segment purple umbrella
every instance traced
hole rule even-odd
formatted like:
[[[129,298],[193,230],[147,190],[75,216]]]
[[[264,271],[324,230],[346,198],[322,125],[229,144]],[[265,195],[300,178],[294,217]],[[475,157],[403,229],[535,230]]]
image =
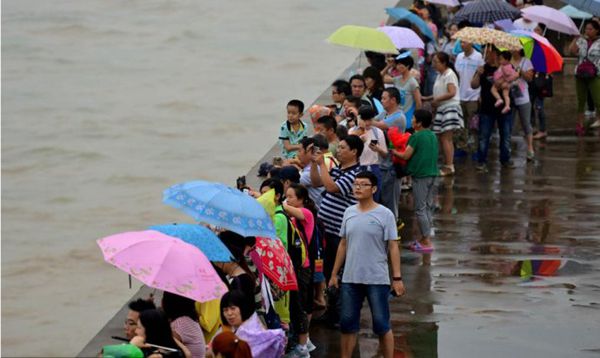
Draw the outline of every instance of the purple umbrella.
[[[413,30],[396,26],[384,26],[376,29],[386,34],[392,41],[396,48],[400,49],[405,48],[413,48],[424,49],[425,45],[421,39]]]
[[[513,21],[510,19],[503,19],[501,20],[495,21],[494,24],[496,26],[502,30],[508,32],[512,31],[516,29],[513,24]]]
[[[542,5],[535,5],[537,6],[532,6],[522,9],[523,16],[529,20],[545,24],[547,28],[560,32],[573,35],[579,35],[579,31],[572,19],[562,12],[550,7]]]

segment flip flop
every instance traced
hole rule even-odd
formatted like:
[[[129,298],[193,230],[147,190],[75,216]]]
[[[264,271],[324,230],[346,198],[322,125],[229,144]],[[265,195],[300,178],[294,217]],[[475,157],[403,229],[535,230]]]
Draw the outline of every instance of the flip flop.
[[[434,250],[433,246],[424,246],[417,241],[415,241],[409,245],[409,249],[416,252],[421,253],[430,253]]]

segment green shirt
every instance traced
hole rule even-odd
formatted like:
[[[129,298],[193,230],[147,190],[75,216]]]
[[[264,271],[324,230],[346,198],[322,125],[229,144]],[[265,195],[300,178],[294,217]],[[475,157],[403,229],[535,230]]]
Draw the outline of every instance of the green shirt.
[[[288,240],[287,236],[288,228],[287,218],[282,214],[274,214],[274,224],[276,232],[277,237],[282,241],[284,247],[288,250]],[[284,211],[282,205],[277,205],[274,211]]]
[[[434,133],[428,129],[424,129],[417,131],[409,137],[408,146],[413,147],[413,153],[408,162],[407,169],[410,174],[415,178],[434,177],[439,175],[439,170],[437,165],[438,155],[438,141]]]

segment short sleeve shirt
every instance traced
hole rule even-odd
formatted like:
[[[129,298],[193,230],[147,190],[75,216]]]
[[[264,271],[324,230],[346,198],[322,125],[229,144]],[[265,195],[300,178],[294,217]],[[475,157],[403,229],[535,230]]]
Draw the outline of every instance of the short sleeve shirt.
[[[514,98],[514,103],[519,106],[530,102],[529,91],[528,83],[521,76],[517,81],[520,90],[521,96]],[[516,67],[517,72],[522,72],[522,71],[526,72],[533,69],[532,62],[527,58],[522,58],[517,68]]]
[[[402,110],[398,110],[390,114],[384,111],[378,114],[375,118],[376,121],[383,121],[389,128],[394,127],[398,127],[403,133],[406,128],[406,118]]]
[[[282,154],[286,159],[294,158],[296,154],[296,151],[287,151],[284,146],[283,143],[284,140],[288,140],[292,144],[299,144],[302,138],[307,137],[307,124],[300,120],[300,127],[298,131],[294,131],[291,124],[287,121],[285,121],[280,128],[279,139],[280,145],[282,150]]]
[[[362,212],[357,205],[352,205],[345,211],[339,235],[346,239],[347,247],[345,265],[342,282],[348,283],[390,285],[388,259],[388,241],[397,240],[398,236],[395,217],[389,209],[381,205],[366,212]]]
[[[413,95],[414,91],[419,89],[419,85],[416,79],[411,76],[407,81],[403,81],[401,76],[393,78],[393,84],[399,91],[401,95],[401,98],[404,98],[404,103],[400,107],[405,113],[410,111],[415,105],[414,97]]]
[[[323,191],[324,193],[324,187],[320,186],[321,187],[314,187],[311,180],[310,175],[310,170],[311,166],[310,164],[305,167],[301,173],[300,179],[300,183],[307,188],[310,197],[313,201],[317,207],[320,207]]]
[[[463,51],[456,57],[455,67],[461,79],[459,89],[460,101],[478,101],[480,94],[480,88],[474,89],[471,88],[471,81],[478,67],[483,66],[484,62],[481,54],[475,50],[467,57]]]
[[[453,84],[457,90],[455,95],[453,98],[440,102],[438,110],[450,105],[460,104],[459,83],[458,79],[454,71],[449,68],[442,74],[438,75],[434,84],[433,92],[433,96],[437,97],[442,95],[448,93],[447,88],[449,84]]]
[[[408,140],[408,146],[412,147],[414,152],[410,159],[408,160],[407,169],[410,174],[415,178],[432,177],[438,176],[439,171],[437,166],[438,150],[438,141],[434,133],[428,129],[424,129],[415,132]]]
[[[325,227],[326,232],[335,236],[339,235],[341,223],[344,215],[344,211],[350,206],[356,204],[356,200],[353,194],[352,186],[354,182],[355,178],[359,171],[360,166],[358,164],[344,169],[338,168],[333,168],[330,173],[331,177],[340,191],[336,193],[332,193],[325,191],[320,207],[319,216]]]

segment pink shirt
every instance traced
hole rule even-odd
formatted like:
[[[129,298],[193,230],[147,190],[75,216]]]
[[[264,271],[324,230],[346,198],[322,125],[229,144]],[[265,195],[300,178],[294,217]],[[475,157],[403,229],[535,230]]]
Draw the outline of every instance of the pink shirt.
[[[504,64],[506,65],[501,65],[494,73],[494,81],[499,81],[497,80],[503,79],[504,81],[511,82],[515,80],[519,77],[519,75],[515,70],[512,64]]]
[[[307,236],[306,241],[310,245],[312,237],[314,230],[314,216],[310,210],[306,208],[300,208],[304,216],[304,220],[300,220],[300,224],[302,225]],[[303,265],[305,267],[309,266],[308,254],[307,258]],[[297,218],[292,218],[294,224],[297,224]]]

